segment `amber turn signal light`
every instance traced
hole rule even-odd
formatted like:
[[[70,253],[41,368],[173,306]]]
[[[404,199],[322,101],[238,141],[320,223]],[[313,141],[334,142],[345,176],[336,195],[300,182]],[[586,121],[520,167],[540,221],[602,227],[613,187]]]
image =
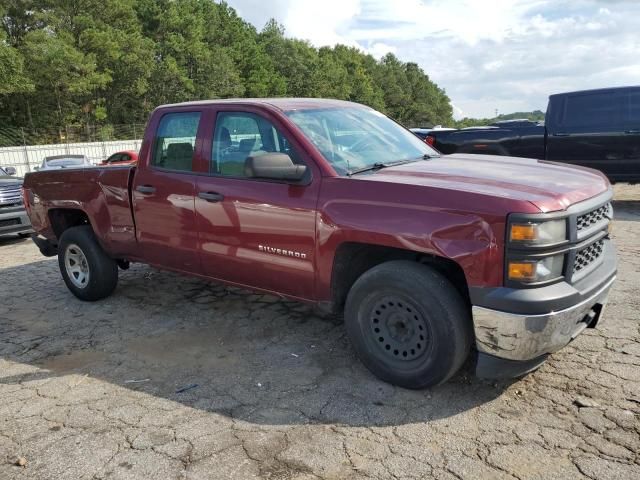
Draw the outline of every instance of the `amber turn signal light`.
[[[537,240],[537,236],[536,225],[530,224],[511,224],[510,239],[512,241],[533,241]]]
[[[522,281],[532,281],[536,279],[537,269],[537,263],[533,262],[509,262],[508,271],[509,279],[513,280]]]

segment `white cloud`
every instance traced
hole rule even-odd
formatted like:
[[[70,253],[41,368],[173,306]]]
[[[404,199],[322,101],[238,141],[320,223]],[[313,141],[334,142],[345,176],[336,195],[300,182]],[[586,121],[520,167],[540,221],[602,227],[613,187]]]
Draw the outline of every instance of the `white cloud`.
[[[391,51],[403,60],[416,62],[448,93],[456,107],[456,115],[492,116],[496,108],[502,113],[518,110],[545,109],[548,94],[568,90],[640,83],[640,37],[637,25],[640,14],[640,2],[632,0],[575,0],[569,3],[550,0],[457,0],[424,2],[420,0],[332,0],[318,1],[274,0],[267,3],[254,0],[230,0],[229,4],[260,29],[271,16],[283,23],[289,35],[307,39],[318,46],[340,43],[357,46],[378,58]]]
[[[389,53],[397,53],[397,47],[381,42],[376,42],[367,48],[367,52],[376,58],[379,59]]]
[[[338,43],[346,43],[350,45],[357,45],[355,41],[351,40],[341,33],[348,29],[349,23],[353,18],[360,14],[360,2],[356,0],[324,0],[315,2],[292,2],[287,9],[282,20],[289,35],[308,40],[315,45],[334,45]]]

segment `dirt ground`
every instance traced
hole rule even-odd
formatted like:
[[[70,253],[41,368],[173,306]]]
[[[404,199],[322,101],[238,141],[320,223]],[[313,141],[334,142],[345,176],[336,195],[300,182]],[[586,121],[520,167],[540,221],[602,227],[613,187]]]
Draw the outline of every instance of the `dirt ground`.
[[[613,235],[620,254],[619,276],[611,296],[603,325],[586,332],[537,371],[518,381],[489,382],[473,378],[468,367],[446,384],[433,390],[407,391],[376,380],[355,358],[342,326],[298,304],[138,266],[121,273],[118,289],[110,299],[94,304],[81,303],[68,292],[61,279],[56,260],[43,258],[29,240],[0,240],[0,479],[214,479],[259,477],[277,479],[349,478],[522,479],[640,479],[640,186],[617,186]],[[14,465],[22,457],[24,466]]]

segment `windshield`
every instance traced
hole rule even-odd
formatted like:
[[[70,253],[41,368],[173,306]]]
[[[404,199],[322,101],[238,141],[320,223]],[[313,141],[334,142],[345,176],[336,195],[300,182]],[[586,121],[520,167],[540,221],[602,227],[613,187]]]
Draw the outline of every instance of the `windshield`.
[[[0,176],[6,175],[7,177],[8,175],[8,174],[4,169],[3,167],[0,167]]]
[[[60,166],[64,167],[71,166],[77,166],[84,165],[84,157],[67,157],[65,158],[45,159],[46,166]]]
[[[343,175],[377,165],[412,160],[420,160],[424,157],[439,156],[438,152],[431,148],[412,133],[377,111],[360,107],[348,107],[290,111],[285,113],[298,126],[321,153],[332,165],[338,174]]]

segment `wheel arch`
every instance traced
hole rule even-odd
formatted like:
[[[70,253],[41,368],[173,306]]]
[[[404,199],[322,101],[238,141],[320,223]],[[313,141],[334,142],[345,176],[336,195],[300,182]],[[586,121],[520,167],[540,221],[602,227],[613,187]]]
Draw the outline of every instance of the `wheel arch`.
[[[51,208],[47,213],[51,229],[58,241],[64,232],[71,227],[86,225],[90,226],[95,233],[94,229],[88,214],[83,209],[67,208]]]
[[[429,266],[445,276],[454,286],[466,302],[470,305],[468,283],[462,267],[454,260],[440,256],[398,248],[358,242],[344,242],[337,247],[334,258],[331,279],[331,300],[327,309],[336,313],[341,312],[344,307],[349,290],[361,275],[372,268],[386,262],[396,260],[406,260]]]

